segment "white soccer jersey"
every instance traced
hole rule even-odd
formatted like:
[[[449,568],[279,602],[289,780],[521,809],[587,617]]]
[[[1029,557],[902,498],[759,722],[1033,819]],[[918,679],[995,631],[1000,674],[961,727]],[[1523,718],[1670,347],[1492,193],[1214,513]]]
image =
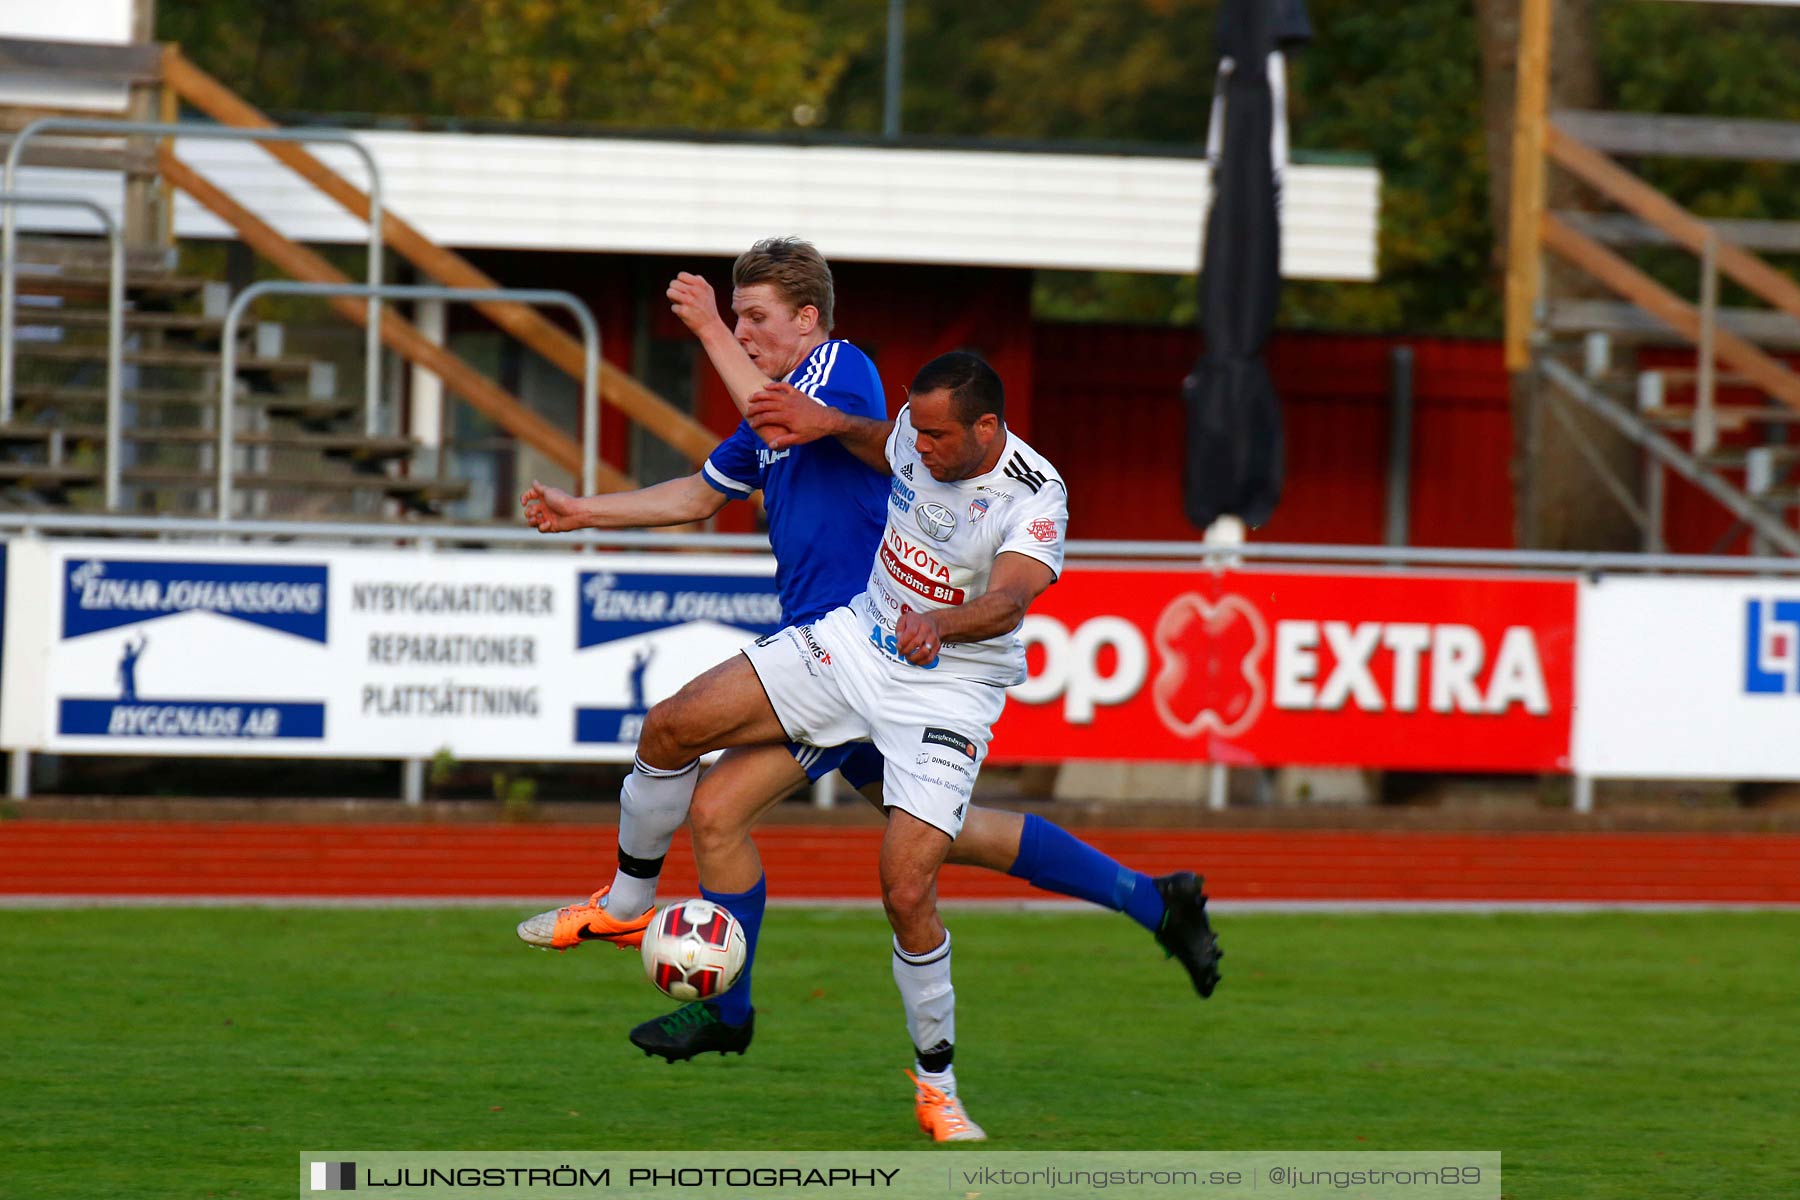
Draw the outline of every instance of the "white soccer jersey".
[[[895,656],[895,628],[902,605],[918,612],[959,606],[985,594],[997,555],[1012,551],[1042,561],[1057,575],[1062,569],[1067,519],[1067,488],[1054,466],[1009,430],[996,468],[986,474],[951,482],[936,481],[920,458],[908,406],[901,409],[885,449],[892,471],[885,530],[860,608],[871,622],[870,641]],[[1005,688],[1024,681],[1026,673],[1023,645],[1015,630],[983,642],[946,644],[933,668]]]

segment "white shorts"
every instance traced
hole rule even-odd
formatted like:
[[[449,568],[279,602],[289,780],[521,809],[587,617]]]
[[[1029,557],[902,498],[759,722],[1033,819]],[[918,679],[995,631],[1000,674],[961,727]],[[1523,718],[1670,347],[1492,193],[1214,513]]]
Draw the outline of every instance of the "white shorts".
[[[825,748],[857,740],[871,740],[885,759],[883,800],[954,837],[960,832],[979,767],[986,756],[992,727],[1004,708],[1005,689],[910,664],[870,643],[874,622],[847,605],[834,610],[810,625],[790,626],[744,649],[789,739]]]

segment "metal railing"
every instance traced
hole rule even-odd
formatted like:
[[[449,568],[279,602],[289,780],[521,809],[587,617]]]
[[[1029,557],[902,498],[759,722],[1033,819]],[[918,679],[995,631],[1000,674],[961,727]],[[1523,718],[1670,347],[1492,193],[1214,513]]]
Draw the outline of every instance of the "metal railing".
[[[379,287],[382,277],[382,187],[380,171],[370,150],[350,132],[333,129],[250,129],[182,123],[136,122],[81,118],[46,117],[30,122],[18,133],[6,156],[0,191],[12,194],[16,171],[24,149],[32,137],[47,132],[105,135],[141,134],[223,141],[325,143],[345,145],[361,156],[370,175],[369,214],[368,286]],[[14,352],[16,229],[11,206],[0,215],[0,421],[10,420],[15,369]],[[369,294],[365,388],[365,432],[372,435],[377,431],[376,406],[379,398],[380,294]]]
[[[1545,357],[1538,364],[1539,371],[1565,394],[1639,444],[1651,457],[1677,472],[1724,507],[1769,544],[1795,555],[1800,555],[1800,534],[1725,482],[1720,476],[1681,451],[1673,442],[1632,417],[1577,374],[1553,358]],[[1643,555],[1657,558],[1678,556]]]
[[[572,313],[581,329],[585,356],[582,395],[583,420],[581,489],[584,495],[596,492],[600,434],[598,388],[600,353],[600,333],[590,309],[581,299],[566,291],[538,289],[471,289],[424,285],[368,285],[266,281],[254,284],[234,298],[226,315],[223,334],[219,406],[217,520],[229,521],[232,496],[232,447],[237,325],[253,300],[271,294],[318,297],[369,296],[372,304],[381,298],[479,303],[498,300],[562,307]],[[369,347],[371,376],[379,375],[379,344]]]
[[[1263,563],[1309,563],[1430,569],[1487,567],[1588,575],[1679,572],[1784,576],[1800,576],[1800,557],[1766,557],[1286,543],[1248,543],[1226,546],[1195,541],[1080,540],[1067,543],[1067,556],[1083,563],[1127,562],[1210,570],[1230,569],[1241,560]],[[179,517],[0,512],[0,532],[42,536],[113,535],[216,542],[223,538],[247,541],[412,544],[427,541],[554,549],[575,545],[706,551],[766,551],[770,546],[764,534],[681,533],[640,530],[587,530],[548,537],[522,524],[431,524]]]
[[[0,207],[4,207],[9,219],[14,206],[79,208],[90,212],[101,222],[109,241],[109,262],[105,428],[104,501],[107,509],[118,507],[122,429],[122,370],[124,255],[123,234],[116,221],[98,202],[82,197],[47,195],[23,195],[0,190]],[[12,396],[9,386],[0,397],[0,424],[9,423],[13,417]],[[5,267],[9,298],[17,262],[9,246]],[[4,335],[10,358],[12,328],[9,320]]]

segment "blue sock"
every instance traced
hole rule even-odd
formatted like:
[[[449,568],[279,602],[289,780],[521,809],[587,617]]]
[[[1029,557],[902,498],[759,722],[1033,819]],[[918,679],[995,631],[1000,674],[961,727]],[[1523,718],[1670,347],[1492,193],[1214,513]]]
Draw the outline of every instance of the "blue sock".
[[[761,877],[751,889],[742,893],[720,893],[702,887],[701,894],[703,898],[726,909],[738,920],[744,931],[746,942],[746,958],[739,980],[733,987],[714,1000],[722,1020],[731,1025],[741,1025],[751,1014],[751,970],[766,902],[766,877]]]
[[[1124,913],[1151,932],[1158,930],[1164,914],[1164,903],[1149,876],[1126,867],[1052,823],[1030,813],[1024,817],[1019,853],[1009,873],[1040,889],[1077,898]]]

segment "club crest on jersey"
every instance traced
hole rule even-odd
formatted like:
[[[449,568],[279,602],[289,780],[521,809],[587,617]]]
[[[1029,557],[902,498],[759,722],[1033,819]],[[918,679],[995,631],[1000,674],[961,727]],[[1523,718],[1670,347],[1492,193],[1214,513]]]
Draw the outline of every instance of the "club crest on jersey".
[[[989,501],[985,498],[979,496],[970,502],[968,512],[971,523],[979,522],[988,512],[991,506]]]
[[[920,529],[929,537],[940,542],[948,539],[954,530],[956,523],[955,515],[945,506],[936,502],[927,502],[917,507],[915,517]]]

